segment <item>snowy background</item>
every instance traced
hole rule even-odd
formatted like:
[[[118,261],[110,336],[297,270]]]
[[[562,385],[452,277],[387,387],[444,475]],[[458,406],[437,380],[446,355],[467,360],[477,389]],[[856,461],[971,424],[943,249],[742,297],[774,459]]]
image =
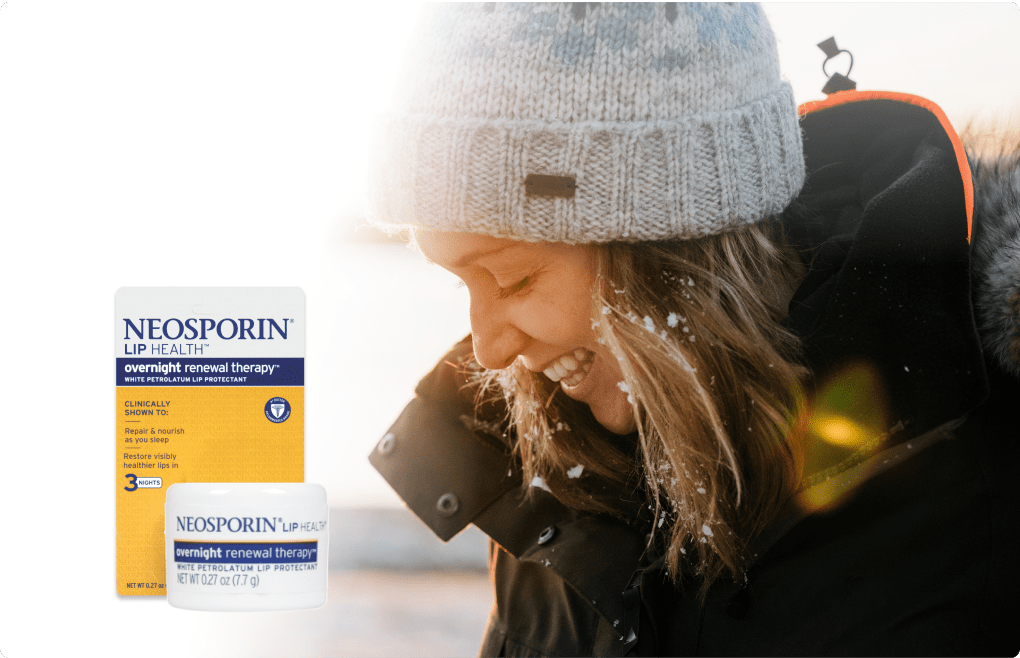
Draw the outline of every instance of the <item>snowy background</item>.
[[[468,330],[465,295],[453,278],[400,245],[372,242],[354,228],[360,214],[366,129],[390,92],[393,70],[418,6],[390,3],[149,2],[0,0],[0,269],[3,285],[0,343],[4,356],[0,504],[0,652],[5,658],[130,651],[151,656],[461,655],[474,653],[492,600],[481,565],[485,540],[472,533],[444,547],[421,528],[368,465],[365,456],[412,394],[414,384],[444,350]],[[114,401],[112,340],[114,291],[123,286],[301,286],[307,297],[306,480],[327,486],[334,520],[330,605],[318,611],[249,615],[198,613],[170,609],[162,599],[120,598],[114,589]],[[852,76],[861,88],[911,92],[937,101],[955,124],[1019,120],[1020,11],[1014,3],[974,4],[768,5],[785,70],[799,102],[821,98],[823,55],[815,44],[832,35],[855,56]]]

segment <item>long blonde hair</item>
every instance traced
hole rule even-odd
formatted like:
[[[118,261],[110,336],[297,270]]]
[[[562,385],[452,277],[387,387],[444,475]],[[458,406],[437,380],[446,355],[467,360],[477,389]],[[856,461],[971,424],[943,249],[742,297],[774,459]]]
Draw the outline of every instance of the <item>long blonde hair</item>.
[[[619,361],[639,431],[636,446],[598,427],[587,408],[557,393],[558,385],[516,363],[504,371],[483,371],[480,393],[499,391],[505,398],[526,483],[538,475],[561,501],[577,509],[633,516],[634,502],[655,513],[643,519],[664,555],[669,574],[678,581],[684,572],[701,574],[704,592],[724,572],[739,578],[746,562],[748,542],[775,520],[783,504],[796,491],[802,470],[802,452],[795,426],[803,401],[804,368],[798,363],[799,343],[782,325],[793,284],[804,267],[785,243],[776,224],[771,222],[700,239],[599,246],[592,315],[595,334]]]

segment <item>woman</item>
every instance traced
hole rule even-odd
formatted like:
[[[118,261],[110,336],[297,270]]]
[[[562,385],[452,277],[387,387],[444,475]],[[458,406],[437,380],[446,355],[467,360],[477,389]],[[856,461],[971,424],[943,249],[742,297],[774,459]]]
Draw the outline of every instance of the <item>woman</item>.
[[[1014,550],[1018,540],[1018,493],[1007,483],[1017,459],[1017,431],[1006,410],[1019,397],[1020,352],[1018,202],[980,202],[973,223],[971,175],[957,137],[937,107],[913,96],[843,92],[798,114],[789,85],[780,79],[774,36],[757,5],[474,5],[435,8],[421,32],[401,104],[385,126],[376,173],[375,221],[407,228],[425,257],[460,276],[470,292],[472,333],[419,385],[416,396],[370,459],[416,513],[445,541],[470,522],[489,534],[496,602],[482,648],[484,655],[580,655],[1017,653]],[[970,239],[975,244],[974,305],[971,300]]]

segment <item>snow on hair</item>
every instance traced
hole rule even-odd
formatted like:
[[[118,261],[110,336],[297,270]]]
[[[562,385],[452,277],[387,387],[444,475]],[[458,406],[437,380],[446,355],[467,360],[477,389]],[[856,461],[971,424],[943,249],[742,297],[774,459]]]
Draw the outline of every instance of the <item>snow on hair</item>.
[[[554,384],[516,364],[503,371],[483,371],[480,392],[500,390],[506,399],[526,482],[540,475],[560,500],[576,509],[620,513],[621,491],[638,489],[654,512],[649,527],[665,554],[668,570],[675,580],[688,571],[702,574],[702,591],[724,573],[741,576],[749,541],[769,525],[798,486],[803,462],[795,423],[803,404],[805,369],[798,363],[799,343],[782,325],[792,284],[802,270],[799,259],[785,245],[776,225],[770,222],[700,239],[601,245],[597,249],[598,277],[592,300],[593,330],[619,361],[637,422],[639,444],[629,451],[562,394]],[[579,464],[586,477],[577,479],[562,476]]]

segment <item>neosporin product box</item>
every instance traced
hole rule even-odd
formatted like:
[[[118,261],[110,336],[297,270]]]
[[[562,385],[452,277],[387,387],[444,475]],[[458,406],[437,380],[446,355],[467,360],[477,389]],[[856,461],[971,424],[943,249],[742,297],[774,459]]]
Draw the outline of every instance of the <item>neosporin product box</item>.
[[[164,528],[165,491],[171,484],[194,482],[304,482],[304,294],[300,288],[153,288],[127,287],[118,289],[115,300],[117,591],[123,595],[164,595],[166,591]]]

